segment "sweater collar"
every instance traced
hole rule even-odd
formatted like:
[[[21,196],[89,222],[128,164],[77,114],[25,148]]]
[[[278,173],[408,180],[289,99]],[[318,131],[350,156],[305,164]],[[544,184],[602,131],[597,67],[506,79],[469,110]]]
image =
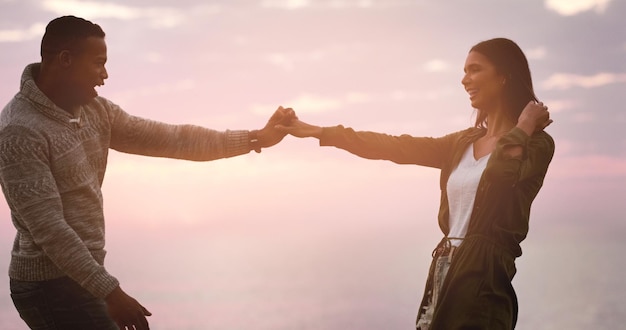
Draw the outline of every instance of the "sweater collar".
[[[21,76],[20,93],[36,105],[36,109],[45,115],[49,117],[64,123],[71,123],[77,120],[68,112],[62,109],[52,102],[38,87],[35,82],[35,78],[39,74],[41,63],[33,63],[26,66]],[[82,111],[79,110],[79,116]]]

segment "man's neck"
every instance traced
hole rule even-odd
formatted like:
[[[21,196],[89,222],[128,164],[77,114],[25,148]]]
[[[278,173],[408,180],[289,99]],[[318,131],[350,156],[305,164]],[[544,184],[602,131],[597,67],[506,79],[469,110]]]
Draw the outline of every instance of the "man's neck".
[[[73,116],[77,115],[79,107],[75,103],[71,101],[68,93],[64,87],[66,85],[57,79],[52,79],[53,76],[42,63],[41,68],[38,72],[33,73],[35,82],[40,91],[45,95],[58,107],[64,110]]]

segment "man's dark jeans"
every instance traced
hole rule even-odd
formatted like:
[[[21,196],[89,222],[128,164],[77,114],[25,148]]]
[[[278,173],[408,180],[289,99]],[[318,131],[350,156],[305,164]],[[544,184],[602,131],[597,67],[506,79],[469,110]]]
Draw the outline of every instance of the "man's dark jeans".
[[[74,281],[67,277],[37,282],[10,280],[11,297],[15,306],[21,317],[31,329],[50,330],[88,330],[118,330],[117,326],[108,314],[106,304],[103,299],[97,298],[81,287]]]

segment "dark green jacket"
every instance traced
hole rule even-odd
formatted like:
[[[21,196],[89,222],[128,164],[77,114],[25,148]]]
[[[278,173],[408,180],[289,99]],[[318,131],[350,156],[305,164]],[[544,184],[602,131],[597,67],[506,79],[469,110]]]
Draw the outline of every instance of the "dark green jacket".
[[[520,242],[526,238],[531,204],[541,187],[554,151],[554,140],[545,132],[539,132],[530,137],[520,129],[514,128],[499,140],[489,159],[480,181],[466,238],[455,252],[453,260],[442,288],[441,296],[435,311],[431,329],[435,330],[466,329],[514,329],[517,318],[517,300],[511,281],[516,273],[515,258],[521,256]],[[450,174],[459,162],[465,150],[475,141],[486,133],[485,129],[471,128],[438,138],[414,137],[407,135],[395,136],[365,131],[357,132],[350,128],[336,127],[324,128],[319,145],[338,147],[363,158],[389,160],[399,164],[412,164],[432,167],[441,169],[440,182],[441,200],[438,218],[439,225],[444,235],[449,234],[449,212],[446,187]],[[524,151],[521,159],[507,157],[505,150],[511,146],[522,146]],[[427,282],[419,314],[427,302],[426,294],[432,287],[432,266]]]

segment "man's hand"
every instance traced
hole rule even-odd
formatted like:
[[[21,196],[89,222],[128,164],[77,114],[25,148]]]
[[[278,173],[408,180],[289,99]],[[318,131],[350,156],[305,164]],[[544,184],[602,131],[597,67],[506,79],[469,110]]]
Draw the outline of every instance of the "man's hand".
[[[105,299],[110,317],[115,321],[119,328],[123,330],[127,329],[132,330],[150,330],[146,316],[151,316],[152,314],[134,299],[128,295],[118,286]]]
[[[257,146],[264,148],[270,147],[278,143],[286,136],[286,132],[281,131],[276,128],[277,125],[289,125],[293,120],[297,120],[297,117],[293,109],[289,108],[284,108],[280,105],[268,121],[264,128],[263,128],[257,132]]]

